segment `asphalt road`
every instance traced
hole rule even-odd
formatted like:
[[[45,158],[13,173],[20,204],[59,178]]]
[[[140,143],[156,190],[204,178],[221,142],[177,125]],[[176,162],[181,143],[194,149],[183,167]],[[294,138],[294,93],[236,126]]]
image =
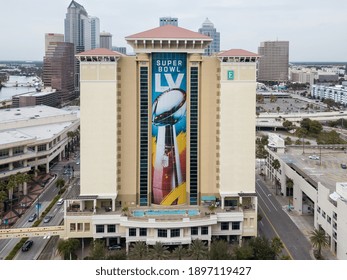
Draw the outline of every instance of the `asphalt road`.
[[[295,260],[309,260],[313,259],[310,253],[312,247],[307,239],[289,217],[285,211],[276,199],[269,190],[266,185],[258,175],[256,177],[256,191],[258,195],[258,209],[263,218],[259,223],[259,230],[261,234],[270,239],[276,236],[280,238],[284,245],[284,254],[289,256]]]
[[[57,174],[56,178],[49,183],[45,188],[44,192],[39,196],[39,203],[41,203],[40,214],[46,208],[58,193],[58,189],[54,186],[56,181],[60,176],[66,181],[67,177],[63,175],[64,165],[70,164],[70,165],[74,166],[75,171],[79,171],[79,166],[71,161],[69,162],[59,162],[49,171],[56,174]],[[38,259],[42,251],[51,237],[34,237],[29,239],[34,241],[33,245],[29,251],[25,252],[19,251],[14,259],[21,260],[29,260]],[[40,226],[49,226],[58,225],[62,222],[64,213],[63,212],[63,205],[55,205],[47,215],[53,216],[49,223],[41,223]],[[20,228],[31,227],[35,221],[31,222],[28,221],[30,215],[38,212],[37,208],[35,207],[37,200],[32,205],[17,222],[13,227],[16,228]],[[19,238],[17,239],[6,239],[0,240],[0,259],[5,259],[14,247],[20,240]],[[66,197],[70,195],[75,195],[75,190],[79,184],[79,179],[77,179],[73,185],[68,188],[68,190],[63,197]],[[79,162],[79,158],[75,160]]]

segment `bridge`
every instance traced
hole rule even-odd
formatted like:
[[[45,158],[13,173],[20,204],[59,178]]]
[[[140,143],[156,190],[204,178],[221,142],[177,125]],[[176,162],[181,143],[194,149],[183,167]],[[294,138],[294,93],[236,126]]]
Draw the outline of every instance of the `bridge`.
[[[45,227],[38,227],[22,228],[18,228],[4,229],[0,230],[0,239],[6,239],[30,237],[38,237],[59,235],[60,237],[64,237],[65,235],[65,227],[63,226],[49,226]]]
[[[338,120],[342,118],[347,118],[347,111],[341,111],[337,112],[328,112],[306,113],[287,114],[279,113],[261,113],[256,119],[256,127],[263,128],[261,127],[276,128],[283,128],[283,122],[286,120],[299,124],[303,119],[308,118],[312,120],[323,121],[334,121]]]

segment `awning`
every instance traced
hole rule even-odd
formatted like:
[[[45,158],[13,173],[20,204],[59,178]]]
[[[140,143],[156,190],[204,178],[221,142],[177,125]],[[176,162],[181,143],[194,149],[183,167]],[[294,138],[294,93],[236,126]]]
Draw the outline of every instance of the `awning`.
[[[202,196],[201,199],[203,201],[215,201],[216,200],[216,196]]]
[[[333,200],[336,201],[340,198],[342,197],[338,194],[339,193],[334,192],[328,196]]]

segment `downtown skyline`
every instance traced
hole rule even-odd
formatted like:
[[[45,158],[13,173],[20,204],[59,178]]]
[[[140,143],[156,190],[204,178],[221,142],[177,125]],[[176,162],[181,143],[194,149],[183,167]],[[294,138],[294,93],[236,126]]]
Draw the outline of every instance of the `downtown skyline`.
[[[254,0],[240,1],[236,0],[230,1],[221,0],[214,2],[202,0],[198,4],[180,1],[159,1],[150,0],[145,2],[137,0],[120,4],[110,0],[103,0],[102,3],[90,0],[79,0],[78,3],[84,6],[89,15],[98,17],[100,21],[100,31],[110,32],[113,36],[113,46],[127,47],[128,53],[132,53],[131,47],[126,44],[125,37],[143,30],[151,29],[159,26],[159,18],[165,16],[178,17],[178,26],[197,32],[207,17],[221,34],[221,50],[227,50],[231,48],[241,48],[256,52],[262,41],[286,40],[290,42],[289,61],[306,61],[337,62],[346,61],[347,39],[342,35],[347,22],[344,12],[347,7],[347,3],[336,0],[318,3],[310,0],[304,2],[284,0],[275,1],[271,0],[265,0],[260,3]],[[64,21],[70,0],[56,1],[50,1],[36,0],[32,2],[21,0],[9,1],[2,9],[3,15],[0,20],[0,24],[8,27],[2,31],[2,41],[0,45],[0,60],[42,60],[44,55],[44,33],[64,33]]]

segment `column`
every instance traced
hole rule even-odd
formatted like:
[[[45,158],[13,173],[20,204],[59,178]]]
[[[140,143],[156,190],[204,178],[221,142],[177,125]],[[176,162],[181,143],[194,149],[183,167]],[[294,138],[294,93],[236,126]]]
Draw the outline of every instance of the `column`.
[[[112,207],[111,205],[112,209],[112,213],[113,212],[116,210],[115,207],[115,203],[116,199],[114,198],[110,200],[112,201]]]

